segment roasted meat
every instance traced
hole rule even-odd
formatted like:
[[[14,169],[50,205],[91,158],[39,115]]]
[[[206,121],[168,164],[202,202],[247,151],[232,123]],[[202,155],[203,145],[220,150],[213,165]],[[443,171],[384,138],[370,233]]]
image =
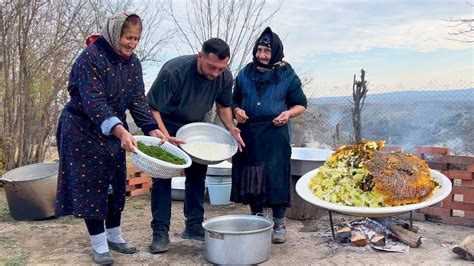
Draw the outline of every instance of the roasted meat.
[[[382,151],[384,141],[364,141],[357,144],[344,146],[339,149],[320,167],[318,172],[309,184],[310,188],[316,196],[330,202],[352,206],[380,207],[389,206],[396,206],[421,202],[432,196],[434,190],[438,185],[432,178],[427,164],[421,159],[415,156],[402,153],[387,153]]]
[[[429,169],[426,163],[421,159],[415,156],[402,153],[387,153],[379,151],[375,151],[371,159],[365,162],[365,167],[375,179],[374,188],[376,192],[384,195],[384,202],[388,205],[392,206],[416,203],[423,201],[431,196],[436,184],[431,178]]]

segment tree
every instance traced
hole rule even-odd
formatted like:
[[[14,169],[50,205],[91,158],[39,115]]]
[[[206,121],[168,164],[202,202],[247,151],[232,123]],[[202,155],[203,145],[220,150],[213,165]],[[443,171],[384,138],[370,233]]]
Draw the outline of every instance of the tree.
[[[229,65],[234,75],[248,62],[251,55],[251,51],[257,37],[269,23],[281,6],[281,1],[274,10],[265,11],[266,4],[266,0],[248,0],[244,1],[232,0],[209,0],[205,1],[197,0],[186,0],[185,15],[176,11],[172,1],[169,1],[167,11],[172,21],[177,29],[177,36],[181,42],[184,42],[187,50],[193,53],[200,51],[202,43],[209,38],[216,37],[220,38],[227,42],[231,48],[231,57]]]
[[[453,19],[451,18],[447,20],[452,25],[449,27],[455,28],[455,30],[451,32],[448,33],[451,37],[448,39],[452,40],[469,43],[473,43],[474,41],[474,18],[465,18]],[[470,6],[471,10],[474,6],[474,4],[471,2],[466,0],[466,4]]]
[[[46,149],[52,141],[59,114],[67,99],[67,81],[71,66],[78,54],[85,46],[84,40],[91,34],[98,33],[104,18],[119,10],[130,10],[143,13],[144,25],[140,52],[146,61],[153,61],[157,52],[160,50],[168,36],[155,34],[163,16],[157,16],[156,10],[161,10],[154,1],[156,9],[146,9],[152,2],[116,1],[84,0],[55,1],[51,0],[6,0],[0,6],[0,40],[2,47],[0,54],[2,64],[0,83],[1,111],[0,142],[6,170],[32,163],[43,161]]]
[[[364,104],[368,89],[367,88],[367,82],[365,79],[365,73],[364,69],[361,69],[361,80],[359,81],[356,80],[356,75],[354,75],[352,91],[353,91],[353,103],[354,107],[352,107],[352,120],[354,131],[354,140],[356,143],[362,140],[361,112]]]
[[[179,41],[185,44],[185,48],[176,44],[177,49],[184,49],[195,54],[200,50],[203,42],[209,38],[218,37],[228,43],[231,49],[231,56],[229,64],[229,68],[235,77],[238,72],[250,59],[253,46],[257,37],[269,23],[281,6],[282,2],[279,2],[276,8],[265,13],[266,0],[248,0],[244,1],[234,0],[209,0],[205,1],[197,0],[187,0],[185,7],[185,14],[176,11],[172,1],[169,0],[166,11],[177,29],[177,37]],[[217,124],[221,123],[216,116],[215,107],[207,113],[206,120]]]
[[[78,17],[83,7],[83,1],[76,1],[72,3],[57,1],[53,2],[29,0],[11,0],[3,3],[0,9],[0,38],[3,48],[0,52],[4,64],[1,90],[4,94],[2,101],[2,125],[0,135],[4,146],[6,170],[34,162],[42,161],[47,143],[55,125],[59,107],[59,91],[64,87],[67,75],[67,69],[72,61],[70,54],[76,54],[76,46],[70,40],[71,34],[74,30],[74,22]]]

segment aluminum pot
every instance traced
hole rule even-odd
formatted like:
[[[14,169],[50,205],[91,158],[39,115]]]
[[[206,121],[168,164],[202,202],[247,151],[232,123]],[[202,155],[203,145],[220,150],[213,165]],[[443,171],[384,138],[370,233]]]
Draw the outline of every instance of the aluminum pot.
[[[312,148],[294,147],[292,148],[291,163],[291,174],[297,176],[302,176],[308,172],[317,168],[323,165],[327,158],[328,158],[332,155],[333,151],[324,149]]]
[[[205,256],[208,261],[217,264],[255,264],[263,262],[269,259],[271,252],[271,241],[272,229],[274,225],[273,221],[265,217],[250,215],[226,215],[212,218],[203,222],[202,225],[205,230]]]
[[[55,213],[55,206],[57,182],[57,176],[59,165],[58,163],[38,163],[20,167],[7,172],[1,177],[0,182],[4,183],[9,208],[11,216],[16,220],[32,220],[41,219],[53,216]]]

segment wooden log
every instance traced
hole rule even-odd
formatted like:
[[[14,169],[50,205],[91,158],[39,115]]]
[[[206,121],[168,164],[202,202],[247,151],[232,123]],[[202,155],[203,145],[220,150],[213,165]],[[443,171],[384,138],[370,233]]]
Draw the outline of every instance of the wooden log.
[[[367,239],[363,233],[358,230],[352,230],[351,233],[351,238],[350,240],[352,245],[360,247],[363,247],[367,245]]]
[[[403,228],[411,231],[415,233],[417,233],[419,231],[419,227],[415,225],[412,225],[412,227],[410,230],[410,224],[408,223],[401,222],[403,223],[397,223],[397,225],[402,227]]]
[[[387,223],[387,227],[398,237],[401,242],[413,248],[418,248],[421,244],[421,236],[416,233],[413,232],[390,222],[391,223]]]
[[[374,235],[370,240],[373,245],[378,246],[385,246],[385,236],[381,235]]]
[[[337,240],[342,243],[347,243],[351,237],[351,228],[346,226],[341,228],[337,230],[336,231],[336,240]]]

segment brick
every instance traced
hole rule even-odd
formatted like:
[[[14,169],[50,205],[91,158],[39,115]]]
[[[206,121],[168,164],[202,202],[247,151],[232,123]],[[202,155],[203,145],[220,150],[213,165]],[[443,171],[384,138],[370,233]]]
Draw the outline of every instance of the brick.
[[[454,164],[462,164],[467,165],[474,164],[474,157],[470,156],[449,155],[448,155],[443,157],[442,161],[447,163]]]
[[[140,176],[142,177],[131,178],[127,179],[127,185],[132,185],[146,183],[151,182],[150,178],[146,176]]]
[[[426,161],[429,167],[430,168],[436,170],[448,170],[448,163],[440,162],[430,161]]]
[[[467,211],[474,211],[474,205],[473,203],[459,202],[443,202],[443,208],[446,209],[453,209]]]
[[[462,202],[467,203],[473,203],[474,205],[474,188],[472,187],[453,187],[453,193],[457,194],[461,194],[458,196],[462,197]]]
[[[426,157],[431,157],[428,155],[449,155],[450,153],[450,148],[446,147],[442,147],[426,146],[417,146],[416,149],[415,154],[423,158]]]
[[[474,172],[474,164],[469,164],[467,167],[467,171],[470,172]]]
[[[464,187],[474,187],[474,180],[462,180],[461,182],[461,186]]]
[[[442,208],[443,206],[443,201],[439,202],[430,206],[431,207],[437,207]]]
[[[464,218],[471,219],[473,219],[474,221],[474,211],[464,211]]]
[[[461,186],[462,187],[453,187],[452,189],[452,193],[454,194],[458,194],[469,195],[469,194],[473,195],[474,193],[474,188]]]
[[[469,172],[465,171],[455,170],[450,170],[446,171],[446,176],[451,179],[457,179],[468,180],[472,180],[474,175],[474,173]]]
[[[428,215],[440,217],[447,217],[451,216],[451,211],[450,209],[434,207],[427,207],[421,209],[421,212]]]
[[[142,189],[137,189],[129,192],[128,191],[127,196],[131,196],[131,197],[135,196],[146,195],[150,193],[150,189],[148,188],[140,188]]]

